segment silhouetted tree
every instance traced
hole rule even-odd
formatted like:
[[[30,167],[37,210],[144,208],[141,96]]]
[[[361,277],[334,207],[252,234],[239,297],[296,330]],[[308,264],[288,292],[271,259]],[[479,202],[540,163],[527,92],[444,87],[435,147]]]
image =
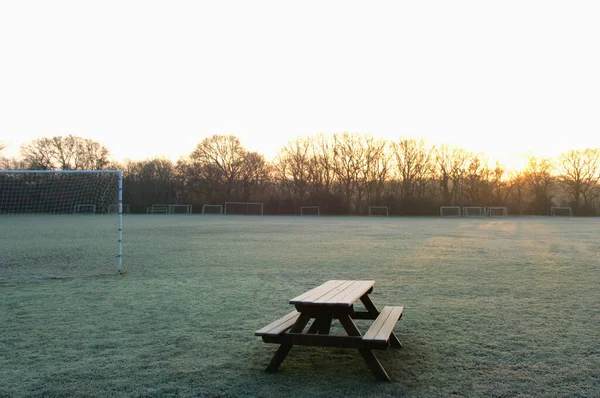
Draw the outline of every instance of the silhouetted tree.
[[[110,167],[111,162],[109,150],[99,143],[93,140],[71,135],[65,136],[43,137],[32,141],[26,144],[21,147],[21,154],[25,163],[29,169],[47,170],[101,170]]]
[[[526,187],[532,195],[530,206],[530,210],[535,214],[548,214],[550,206],[552,203],[552,194],[551,190],[556,180],[551,173],[556,169],[551,159],[545,158],[538,159],[534,156],[530,156],[527,166],[523,173],[524,178],[526,183]]]
[[[596,149],[587,149],[583,150],[572,150],[562,154],[558,159],[560,164],[562,173],[561,180],[566,193],[570,196],[571,205],[576,215],[580,214],[582,205],[586,211],[590,211],[594,200],[600,196],[600,189],[599,185],[600,179],[600,150]]]

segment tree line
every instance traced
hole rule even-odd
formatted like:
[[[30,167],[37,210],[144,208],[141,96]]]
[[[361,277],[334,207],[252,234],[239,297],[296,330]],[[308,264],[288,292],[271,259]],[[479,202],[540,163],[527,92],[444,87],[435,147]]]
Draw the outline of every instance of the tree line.
[[[81,170],[122,169],[124,177],[123,199],[132,212],[143,212],[154,203],[189,204],[198,212],[204,204],[222,204],[227,201],[264,202],[264,214],[299,214],[301,206],[319,206],[322,214],[367,214],[369,206],[388,206],[391,215],[437,215],[441,206],[507,206],[510,214],[548,215],[551,206],[571,206],[575,215],[596,215],[600,202],[600,151],[596,149],[568,150],[556,159],[529,157],[526,168],[508,173],[500,164],[490,165],[483,154],[470,152],[452,145],[430,145],[420,138],[402,138],[397,141],[384,140],[367,134],[339,133],[330,136],[320,135],[296,138],[283,147],[274,161],[267,161],[262,154],[247,150],[236,136],[214,135],[203,139],[190,154],[175,161],[164,158],[157,158],[119,163],[113,160],[108,149],[96,141],[71,135],[40,138],[21,146],[21,158],[0,158],[0,169]]]

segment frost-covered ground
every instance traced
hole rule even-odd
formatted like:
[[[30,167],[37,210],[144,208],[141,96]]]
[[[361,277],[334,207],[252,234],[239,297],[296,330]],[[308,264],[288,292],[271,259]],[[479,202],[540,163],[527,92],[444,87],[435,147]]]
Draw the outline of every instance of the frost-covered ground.
[[[116,218],[103,216],[46,217],[4,217],[0,221],[0,396],[363,396],[367,395],[470,396],[600,396],[600,219],[532,217],[498,219],[382,218],[352,217],[130,216],[124,218],[123,276],[116,276]],[[295,347],[276,375],[263,372],[277,346],[263,343],[253,332],[292,309],[287,300],[329,279],[375,279],[373,299],[377,305],[405,305],[405,313],[395,329],[405,348],[376,353],[393,380],[389,383],[376,382],[358,353],[353,350]],[[357,321],[364,332],[369,322]]]

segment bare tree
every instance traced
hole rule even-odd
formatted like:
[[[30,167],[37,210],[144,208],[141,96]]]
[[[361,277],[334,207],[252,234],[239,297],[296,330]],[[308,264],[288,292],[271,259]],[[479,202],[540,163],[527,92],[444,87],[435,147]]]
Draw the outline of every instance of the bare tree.
[[[389,149],[389,145],[387,141],[382,139],[376,139],[368,135],[365,139],[365,168],[362,174],[362,178],[367,191],[367,201],[372,204],[379,205],[384,188],[390,174],[391,162],[392,157]]]
[[[244,201],[249,201],[255,199],[257,193],[264,189],[269,181],[270,172],[270,168],[263,155],[256,152],[247,152],[244,157],[244,162],[239,179],[239,184],[240,188],[237,196]]]
[[[314,157],[310,140],[306,138],[297,138],[283,147],[276,159],[274,164],[276,177],[279,182],[285,189],[292,199],[302,201],[307,197],[314,173]]]
[[[26,144],[21,147],[21,154],[28,168],[32,169],[47,170],[81,170],[85,169],[96,170],[104,169],[110,166],[110,154],[108,149],[99,143],[93,140],[71,135],[66,136],[44,137],[32,141]]]
[[[321,134],[311,139],[312,149],[314,156],[310,164],[310,178],[313,182],[314,195],[321,197],[328,196],[332,191],[333,186],[336,180],[336,176],[334,164],[334,158],[333,141],[324,135]]]
[[[552,202],[552,189],[555,182],[555,178],[552,174],[555,168],[551,159],[545,158],[539,159],[532,155],[528,161],[527,167],[523,173],[523,177],[527,188],[532,195],[530,210],[537,214],[547,214]]]
[[[351,207],[355,193],[356,195],[358,190],[363,190],[362,186],[359,187],[359,177],[365,166],[365,154],[361,135],[346,133],[336,134],[333,137],[333,168],[341,187],[344,198],[344,206],[348,212],[352,211]],[[361,203],[356,203],[357,211],[360,204]]]
[[[399,188],[400,198],[403,202],[405,207],[405,212],[408,212],[408,199],[413,197],[418,189],[422,195],[422,189],[433,167],[432,159],[434,152],[434,148],[429,148],[423,139],[408,138],[392,144],[392,149],[396,163],[399,180]]]
[[[562,154],[559,158],[559,162],[562,174],[561,178],[564,188],[571,198],[571,203],[576,213],[580,211],[581,203],[583,199],[583,207],[589,210],[594,200],[600,196],[599,182],[600,182],[600,149],[586,149],[584,150],[572,150]]]
[[[465,168],[469,159],[471,158],[471,154],[463,149],[445,144],[436,148],[435,155],[435,160],[437,167],[437,178],[440,188],[440,192],[442,196],[442,201],[444,205],[457,204],[461,196],[460,191],[465,172]]]
[[[219,197],[231,199],[234,192],[236,179],[239,177],[244,165],[244,159],[246,151],[237,137],[229,135],[213,135],[202,140],[190,155],[191,167],[195,168],[198,179],[208,183]]]

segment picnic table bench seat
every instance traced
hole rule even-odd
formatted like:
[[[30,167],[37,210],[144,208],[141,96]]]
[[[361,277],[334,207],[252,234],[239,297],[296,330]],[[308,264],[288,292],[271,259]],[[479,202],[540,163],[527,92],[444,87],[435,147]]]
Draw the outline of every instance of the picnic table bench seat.
[[[403,306],[385,306],[366,333],[362,338],[364,345],[371,348],[380,349],[386,349],[390,342],[390,338],[394,327],[399,319],[401,318],[403,310]]]
[[[293,326],[300,314],[301,313],[295,310],[280,318],[275,321],[255,332],[255,335],[258,336],[269,337],[274,337],[278,336],[282,334],[288,330]]]

